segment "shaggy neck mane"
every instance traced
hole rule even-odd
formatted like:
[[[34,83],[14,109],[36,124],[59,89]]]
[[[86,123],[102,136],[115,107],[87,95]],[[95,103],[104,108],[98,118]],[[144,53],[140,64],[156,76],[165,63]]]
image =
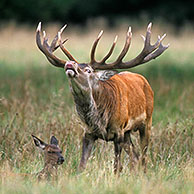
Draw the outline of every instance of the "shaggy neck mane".
[[[89,124],[86,121],[86,115],[87,115],[89,111],[90,113],[91,102],[91,98],[90,94],[87,94],[89,93],[83,91],[80,89],[79,89],[76,91],[71,92],[73,93],[74,101],[76,106],[76,110],[82,121],[86,122],[87,126]]]
[[[108,124],[108,122],[112,115],[115,111],[116,107],[116,88],[114,82],[113,84],[113,80],[107,80],[105,81],[99,81],[99,85],[98,89],[95,90],[95,89],[92,90],[92,94],[99,117],[104,120],[105,123],[104,123],[106,127]]]
[[[114,112],[115,105],[116,101],[115,102],[116,96],[116,90],[115,85],[114,85],[112,80],[109,80],[105,81],[99,81],[99,89],[95,90],[92,91],[92,93],[94,100],[96,103],[97,107],[103,110],[108,110]]]
[[[109,128],[109,123],[110,119],[116,110],[116,87],[112,80],[108,80],[104,81],[98,81],[98,87],[92,89],[91,93],[86,93],[81,90],[81,89],[76,91],[76,93],[73,93],[76,106],[77,113],[78,113],[82,121],[86,123],[91,131],[92,132],[96,132],[97,137],[100,133],[104,138],[106,136],[108,128]]]

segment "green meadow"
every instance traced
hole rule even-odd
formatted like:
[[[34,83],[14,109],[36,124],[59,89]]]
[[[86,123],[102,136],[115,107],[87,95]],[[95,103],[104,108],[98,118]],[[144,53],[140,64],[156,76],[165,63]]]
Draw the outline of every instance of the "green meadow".
[[[152,42],[156,41],[158,35],[167,34],[163,44],[170,43],[170,47],[159,58],[141,66],[129,70],[139,73],[146,77],[154,91],[155,99],[151,140],[148,152],[148,169],[145,175],[142,170],[130,171],[130,158],[123,152],[122,156],[123,170],[119,177],[114,175],[113,170],[114,151],[112,142],[97,141],[88,162],[86,170],[82,173],[78,173],[77,169],[81,154],[81,142],[85,127],[80,121],[76,114],[72,96],[69,89],[67,78],[63,69],[58,69],[50,65],[46,58],[37,48],[35,42],[35,26],[28,27],[24,26],[16,27],[13,23],[0,29],[0,160],[0,193],[29,193],[45,193],[92,194],[96,193],[117,194],[192,194],[194,190],[194,43],[194,31],[186,27],[179,33],[169,26],[155,24],[152,29]],[[58,179],[54,181],[37,181],[35,174],[43,168],[44,161],[43,154],[34,145],[31,133],[47,142],[53,134],[59,139],[59,145],[62,149],[65,161],[58,169]],[[63,34],[63,38],[69,38],[66,47],[79,62],[89,62],[89,54],[91,46],[102,27],[94,29],[90,26],[81,28],[74,26],[69,26]],[[105,32],[97,50],[97,59],[101,59],[107,52],[115,36],[119,35],[118,43],[110,61],[113,61],[120,52],[124,43],[127,25],[124,24],[112,29],[104,27]],[[145,34],[146,25],[139,27],[135,25],[132,29],[133,34],[132,44],[127,55],[124,60],[129,60],[140,52],[143,44],[140,34]],[[50,39],[53,38],[60,26],[56,24],[43,25]],[[135,132],[132,139],[139,150],[138,136]],[[62,52],[57,51],[56,56],[66,59]]]

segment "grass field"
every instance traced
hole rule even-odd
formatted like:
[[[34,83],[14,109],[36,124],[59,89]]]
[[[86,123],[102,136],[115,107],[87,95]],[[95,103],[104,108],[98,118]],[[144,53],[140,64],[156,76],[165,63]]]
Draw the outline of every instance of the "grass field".
[[[132,71],[140,73],[147,78],[155,93],[155,104],[153,116],[153,123],[150,146],[148,152],[148,170],[145,175],[142,171],[130,172],[130,160],[124,152],[122,158],[124,169],[118,178],[113,173],[113,160],[114,154],[112,142],[97,141],[88,162],[87,169],[81,174],[77,174],[77,167],[79,163],[81,151],[81,140],[83,133],[83,126],[80,122],[75,112],[72,97],[70,93],[66,76],[63,70],[52,67],[36,47],[35,42],[35,26],[31,28],[23,27],[18,28],[14,25],[10,25],[0,30],[0,149],[0,193],[66,193],[70,194],[77,193],[109,193],[122,194],[126,193],[137,194],[194,194],[194,43],[194,31],[186,29],[177,35],[169,26],[153,26],[152,34],[154,40],[165,31],[168,35],[164,43],[171,43],[170,47],[162,56],[148,64],[132,69]],[[51,135],[55,135],[59,140],[60,146],[63,150],[65,161],[59,168],[58,180],[49,182],[38,182],[33,174],[41,170],[43,166],[43,155],[34,146],[31,133],[48,142]],[[68,27],[67,32],[62,35],[68,37],[67,47],[80,62],[88,61],[89,52],[92,43],[101,29],[90,29],[86,31],[76,27]],[[97,58],[100,59],[107,51],[116,34],[119,34],[118,44],[111,60],[119,54],[125,39],[126,25],[113,29],[106,29],[97,51]],[[146,26],[140,28],[134,27],[131,48],[125,60],[137,55],[143,45],[140,34],[145,34]],[[57,31],[58,25],[43,26],[51,38]],[[135,134],[133,138],[138,148],[138,139]],[[57,52],[58,56],[63,57],[62,52]]]

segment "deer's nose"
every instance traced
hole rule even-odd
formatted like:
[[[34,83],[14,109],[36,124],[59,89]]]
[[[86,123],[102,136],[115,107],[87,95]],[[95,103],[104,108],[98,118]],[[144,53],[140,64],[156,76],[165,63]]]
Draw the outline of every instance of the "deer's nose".
[[[61,155],[58,159],[57,163],[60,164],[62,164],[64,161],[64,159]]]

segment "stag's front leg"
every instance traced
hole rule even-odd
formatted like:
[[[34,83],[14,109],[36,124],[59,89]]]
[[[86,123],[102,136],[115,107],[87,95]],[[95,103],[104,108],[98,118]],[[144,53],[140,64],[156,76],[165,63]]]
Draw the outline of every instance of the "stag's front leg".
[[[86,164],[89,157],[91,153],[92,148],[96,139],[96,138],[93,137],[88,134],[84,134],[86,135],[83,137],[82,154],[81,159],[79,166],[79,171],[82,171],[86,168]]]
[[[119,143],[116,141],[114,141],[115,156],[114,165],[114,173],[116,174],[122,171],[121,159],[121,155],[122,149],[121,143]]]

